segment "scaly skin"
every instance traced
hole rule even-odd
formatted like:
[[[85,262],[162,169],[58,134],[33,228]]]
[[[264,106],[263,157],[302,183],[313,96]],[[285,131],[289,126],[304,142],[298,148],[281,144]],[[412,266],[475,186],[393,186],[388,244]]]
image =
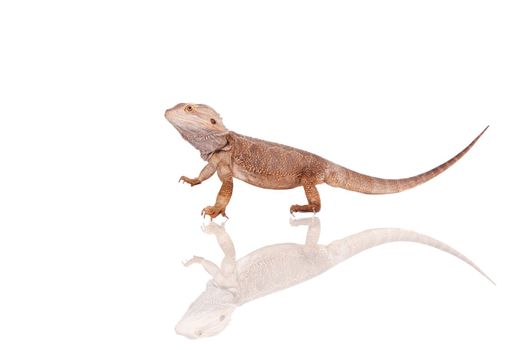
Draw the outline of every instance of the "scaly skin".
[[[303,186],[308,204],[302,205],[295,204],[290,207],[290,212],[320,212],[321,202],[316,186],[325,183],[329,185],[367,194],[384,194],[400,192],[412,188],[429,180],[446,170],[468,152],[488,127],[483,130],[467,147],[451,159],[429,171],[412,177],[401,179],[383,179],[362,174],[340,166],[312,153],[288,146],[244,136],[228,130],[224,125],[219,114],[207,105],[181,103],[166,111],[165,116],[172,125],[180,132],[181,136],[201,152],[201,157],[208,162],[197,178],[181,177],[179,180],[194,186],[208,180],[216,171],[222,183],[214,205],[205,207],[200,214],[214,218],[220,215],[226,216],[226,209],[233,192],[233,177],[255,186],[268,189],[288,189]]]

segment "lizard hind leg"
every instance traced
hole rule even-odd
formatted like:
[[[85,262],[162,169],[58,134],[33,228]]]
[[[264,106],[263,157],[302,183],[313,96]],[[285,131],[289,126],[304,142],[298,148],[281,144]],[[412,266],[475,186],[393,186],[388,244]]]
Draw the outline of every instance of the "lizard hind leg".
[[[292,215],[296,212],[311,212],[316,213],[321,210],[321,202],[319,193],[315,186],[311,184],[304,184],[303,187],[309,204],[303,205],[299,205],[295,204],[290,207],[290,212]]]

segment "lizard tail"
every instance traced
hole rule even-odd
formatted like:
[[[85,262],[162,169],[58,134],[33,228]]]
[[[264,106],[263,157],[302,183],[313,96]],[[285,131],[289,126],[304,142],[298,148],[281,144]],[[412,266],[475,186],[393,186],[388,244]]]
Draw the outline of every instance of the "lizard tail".
[[[495,285],[495,282],[486,274],[471,260],[461,253],[450,246],[429,236],[408,230],[396,228],[379,228],[375,229],[370,229],[333,242],[327,246],[334,262],[338,263],[346,259],[363,251],[386,243],[404,241],[422,244],[435,248],[450,254],[468,264],[476,270]]]
[[[488,125],[468,146],[451,159],[429,171],[415,176],[401,179],[386,179],[374,177],[359,173],[333,163],[329,163],[326,174],[325,183],[331,186],[338,187],[357,192],[369,194],[385,194],[401,192],[409,189],[426,182],[440,174],[450,167],[465,155],[469,151],[488,128]]]

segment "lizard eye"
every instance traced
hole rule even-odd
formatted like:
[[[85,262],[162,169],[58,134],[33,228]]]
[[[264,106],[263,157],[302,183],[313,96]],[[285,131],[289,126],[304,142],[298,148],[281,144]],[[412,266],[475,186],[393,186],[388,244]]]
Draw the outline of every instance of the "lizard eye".
[[[212,118],[210,120],[211,124],[216,124],[216,120]]]
[[[187,105],[184,110],[187,112],[191,112],[193,111],[193,107],[191,105]]]

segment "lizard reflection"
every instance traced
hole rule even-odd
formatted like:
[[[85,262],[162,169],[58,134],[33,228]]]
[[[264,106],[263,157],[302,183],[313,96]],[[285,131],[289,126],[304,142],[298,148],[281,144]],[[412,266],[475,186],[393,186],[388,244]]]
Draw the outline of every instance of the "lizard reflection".
[[[316,217],[304,219],[290,220],[291,226],[308,225],[308,231],[305,244],[285,243],[266,246],[256,250],[237,261],[233,242],[222,226],[212,222],[203,228],[204,232],[213,234],[225,255],[220,267],[204,258],[195,256],[184,265],[200,264],[212,277],[205,290],[191,305],[175,328],[177,333],[191,338],[199,338],[218,334],[227,326],[234,310],[239,306],[254,299],[292,286],[319,275],[337,264],[364,250],[389,242],[400,241],[409,241],[427,245],[439,249],[457,257],[471,266],[492,282],[488,276],[469,259],[451,247],[431,237],[407,230],[392,228],[383,228],[366,230],[335,241],[327,245],[318,244],[320,232],[320,220]]]

